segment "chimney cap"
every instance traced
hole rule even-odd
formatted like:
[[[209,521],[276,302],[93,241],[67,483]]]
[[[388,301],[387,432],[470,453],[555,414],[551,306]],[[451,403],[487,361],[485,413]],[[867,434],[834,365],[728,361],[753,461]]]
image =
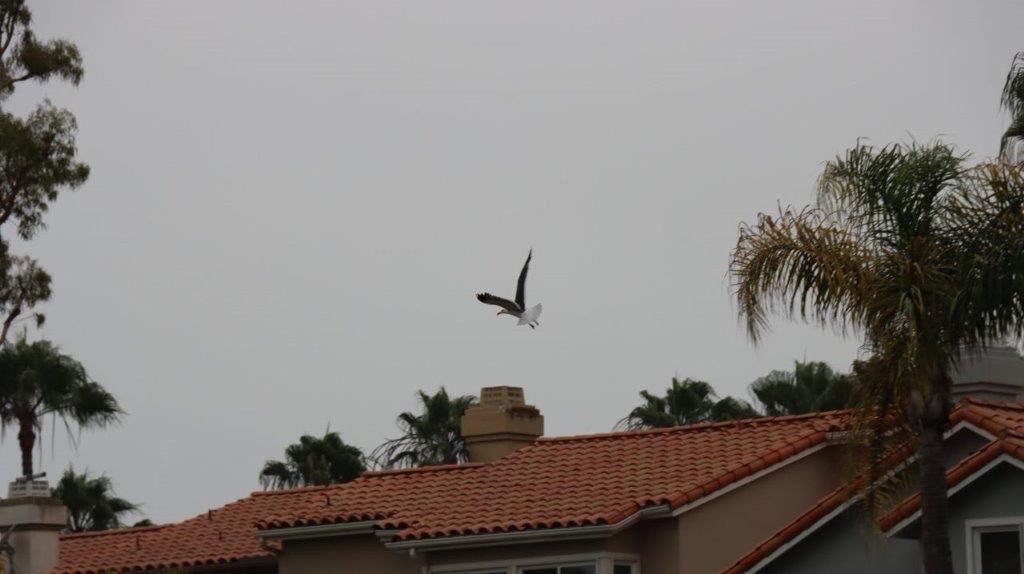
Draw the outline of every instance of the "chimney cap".
[[[505,386],[497,386],[493,387],[485,387],[481,389],[481,394],[479,403],[483,405],[518,406],[525,406],[525,400],[524,392],[522,387]]]

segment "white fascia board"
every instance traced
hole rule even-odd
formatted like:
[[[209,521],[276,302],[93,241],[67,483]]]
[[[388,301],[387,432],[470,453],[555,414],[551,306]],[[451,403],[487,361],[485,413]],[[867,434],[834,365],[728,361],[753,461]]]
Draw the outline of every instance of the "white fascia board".
[[[1005,453],[1000,455],[967,477],[962,480],[955,486],[949,489],[947,495],[947,499],[951,497],[997,466],[1003,463],[1007,463],[1023,471],[1024,471],[1024,463],[1016,458]],[[915,512],[892,527],[885,532],[886,537],[891,537],[908,526],[912,523],[920,518],[922,509],[918,508]]]
[[[386,547],[393,550],[418,550],[451,549],[557,541],[602,538],[611,536],[643,519],[661,518],[671,516],[667,504],[639,510],[618,523],[607,525],[553,528],[496,533],[450,536],[385,543]]]
[[[257,536],[262,539],[303,539],[367,534],[373,533],[376,528],[377,520],[365,521],[283,528],[261,530],[257,532]]]

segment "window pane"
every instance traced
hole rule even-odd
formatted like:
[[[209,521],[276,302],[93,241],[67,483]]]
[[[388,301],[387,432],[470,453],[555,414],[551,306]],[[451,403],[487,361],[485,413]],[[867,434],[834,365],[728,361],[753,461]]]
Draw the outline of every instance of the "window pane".
[[[592,565],[585,565],[583,566],[573,566],[561,567],[559,574],[596,574],[596,566]]]
[[[1021,566],[1020,537],[1018,531],[991,532],[981,532],[981,544],[982,574],[1020,574]]]
[[[558,574],[558,569],[555,567],[543,567],[541,568],[525,568],[521,570],[522,574]]]
[[[613,570],[613,574],[632,574],[633,570],[632,565],[616,564]]]

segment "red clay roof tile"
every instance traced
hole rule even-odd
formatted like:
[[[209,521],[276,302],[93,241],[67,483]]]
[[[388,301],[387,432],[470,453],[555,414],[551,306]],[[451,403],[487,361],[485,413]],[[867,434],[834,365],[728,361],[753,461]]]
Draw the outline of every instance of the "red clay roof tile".
[[[557,528],[569,525],[612,524],[646,506],[669,504],[674,507],[697,500],[750,474],[744,470],[766,466],[825,441],[827,432],[844,427],[846,415],[837,412],[812,415],[758,419],[740,422],[709,423],[666,429],[543,439],[491,464],[459,467],[458,472],[397,472],[364,476],[350,483],[290,494],[288,502],[276,505],[278,511],[259,523],[265,529],[347,522],[355,515],[383,513],[390,519],[377,525],[383,528],[393,527],[393,521],[400,518],[407,524],[396,532],[397,539],[414,539],[459,534],[478,534],[517,529]],[[324,491],[331,493],[332,507],[321,503]]]
[[[135,570],[156,570],[181,567],[188,568],[206,565],[265,560],[274,561],[276,545],[262,545],[256,535],[255,522],[270,509],[269,498],[250,497],[229,504],[180,523],[88,533],[61,535],[59,564],[52,572],[56,574],[91,574]]]
[[[848,417],[843,411],[722,423],[706,423],[674,428],[541,439],[496,462],[367,473],[355,481],[339,485],[257,493],[207,514],[179,523],[147,529],[131,529],[93,535],[62,536],[60,563],[53,574],[89,574],[105,568],[114,571],[145,570],[259,559],[272,560],[274,549],[261,546],[255,530],[373,520],[378,528],[394,530],[398,540],[617,523],[642,508],[666,504],[676,507],[695,501],[805,449],[824,443],[828,432],[845,428]]]

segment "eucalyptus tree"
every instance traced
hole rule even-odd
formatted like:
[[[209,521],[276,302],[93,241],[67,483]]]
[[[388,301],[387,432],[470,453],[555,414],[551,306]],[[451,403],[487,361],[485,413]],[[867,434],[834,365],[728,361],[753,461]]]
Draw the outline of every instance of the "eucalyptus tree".
[[[0,343],[5,341],[12,324],[21,318],[33,319],[40,325],[44,316],[30,311],[39,303],[49,299],[51,278],[32,258],[12,255],[9,248],[10,234],[5,231],[11,225],[21,239],[30,239],[44,226],[43,216],[62,190],[77,188],[85,182],[89,174],[88,166],[78,161],[76,144],[77,124],[71,113],[46,101],[23,119],[0,108]],[[13,94],[20,82],[45,82],[58,78],[77,86],[83,75],[82,60],[76,45],[61,39],[42,41],[31,30],[32,16],[24,0],[0,0],[0,105]]]
[[[963,347],[976,347],[1005,336],[1024,334],[1024,180],[1021,167],[1003,159],[967,168],[964,156],[945,144],[871,146],[860,143],[824,166],[816,203],[801,209],[783,209],[777,214],[761,213],[753,224],[743,224],[729,265],[739,310],[752,341],[761,340],[771,315],[801,319],[857,336],[872,359],[858,373],[857,427],[875,455],[885,451],[877,445],[887,437],[908,436],[916,446],[922,509],[922,546],[925,570],[930,574],[951,572],[943,439],[950,409],[951,372]],[[870,458],[869,467],[877,467],[877,457]]]
[[[0,347],[0,428],[17,427],[21,457],[22,475],[33,475],[33,449],[44,419],[48,416],[62,419],[69,429],[72,423],[80,428],[103,427],[118,421],[123,412],[114,397],[98,383],[90,378],[82,364],[48,341],[42,340],[30,343],[23,337]]]
[[[476,403],[476,397],[471,395],[451,397],[442,386],[439,391],[431,395],[419,390],[420,413],[404,412],[397,417],[397,423],[402,435],[384,442],[373,451],[371,457],[380,467],[414,467],[467,462],[469,453],[467,444],[461,433],[461,420],[468,407]]]
[[[326,431],[323,437],[307,435],[301,436],[298,443],[292,444],[285,449],[284,461],[270,460],[266,462],[259,475],[259,479],[264,488],[282,489],[316,485],[326,485],[346,482],[358,477],[365,469],[363,454],[357,447],[345,444],[337,432]]]
[[[112,482],[106,475],[90,476],[88,472],[77,473],[70,467],[62,476],[54,489],[54,497],[60,500],[68,510],[67,530],[71,532],[80,532],[106,530],[125,526],[123,519],[126,515],[138,512],[139,506],[115,495]]]
[[[750,392],[756,399],[765,415],[771,416],[788,415],[842,409],[849,405],[853,388],[854,377],[848,374],[835,373],[828,364],[821,362],[804,362],[796,361],[792,371],[773,371],[753,382],[750,387]]]
[[[33,80],[45,82],[53,78],[59,78],[77,85],[83,76],[82,60],[76,45],[61,39],[46,41],[40,41],[31,30],[32,16],[25,0],[0,0],[0,102],[12,94],[17,83]]]
[[[663,395],[656,395],[645,390],[639,392],[643,402],[617,423],[616,427],[631,430],[650,428],[663,428],[710,421],[721,421],[755,417],[759,415],[747,402],[731,397],[719,399],[711,384],[704,381],[673,378],[670,386]]]

